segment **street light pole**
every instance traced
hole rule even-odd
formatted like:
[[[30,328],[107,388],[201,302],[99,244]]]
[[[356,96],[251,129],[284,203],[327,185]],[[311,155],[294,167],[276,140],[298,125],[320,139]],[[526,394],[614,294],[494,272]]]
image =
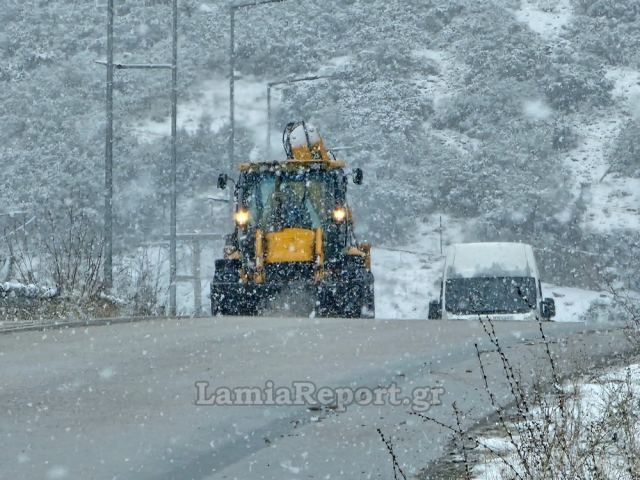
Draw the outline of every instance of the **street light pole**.
[[[229,103],[230,125],[229,146],[228,145],[229,157],[229,169],[232,169],[235,163],[235,66],[236,62],[235,53],[235,14],[236,10],[244,9],[274,3],[281,3],[286,0],[257,0],[252,2],[234,5],[230,5],[230,50],[229,48],[230,57],[229,90],[230,94]]]
[[[270,82],[267,85],[267,148],[266,152],[268,158],[271,154],[272,118],[272,89],[277,86],[294,84],[297,83],[317,81],[318,80],[336,78],[336,75],[318,75],[314,76],[310,76],[278,81]]]
[[[173,0],[172,11],[172,77],[171,100],[171,201],[170,224],[170,315],[174,317],[177,313],[177,297],[176,299],[177,287],[176,281],[177,273],[177,101],[178,89],[177,85],[178,65],[178,0]]]
[[[106,129],[105,164],[105,197],[104,230],[105,259],[104,264],[104,286],[107,291],[111,290],[113,286],[113,181],[113,73],[114,69],[113,62],[113,52],[114,48],[113,41],[114,7],[114,0],[108,0],[107,13],[107,63],[106,106]]]
[[[177,193],[177,95],[178,25],[178,0],[172,0],[172,64],[132,64],[114,63],[114,35],[113,31],[114,21],[114,0],[108,0],[107,9],[107,62],[99,61],[95,63],[107,66],[106,112],[105,183],[104,240],[105,246],[104,277],[104,285],[107,290],[113,288],[113,88],[114,70],[136,69],[143,70],[172,70],[171,103],[171,155],[170,178],[171,207],[170,220],[170,312],[172,316],[176,314],[176,269],[177,257],[176,253]]]
[[[229,162],[228,168],[229,172],[234,166],[235,152],[235,11],[237,7],[232,6],[230,10],[230,81],[229,85],[230,93],[230,125],[229,150]]]
[[[272,147],[271,146],[271,128],[272,122],[271,99],[271,89],[276,84],[272,83],[268,83],[267,86],[267,133],[266,160],[270,159]]]

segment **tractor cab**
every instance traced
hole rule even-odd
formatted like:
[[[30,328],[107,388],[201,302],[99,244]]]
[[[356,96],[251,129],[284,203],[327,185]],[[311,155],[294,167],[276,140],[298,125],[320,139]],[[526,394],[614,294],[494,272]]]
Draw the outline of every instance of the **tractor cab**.
[[[319,308],[321,314],[360,316],[363,306],[342,297],[350,294],[353,285],[366,284],[370,292],[366,309],[373,309],[373,278],[370,271],[370,247],[366,244],[357,244],[354,232],[352,215],[347,203],[347,186],[350,175],[356,184],[362,184],[363,172],[357,168],[351,175],[345,172],[345,163],[331,157],[316,129],[303,122],[287,126],[283,137],[287,160],[282,162],[247,163],[240,166],[240,175],[235,185],[235,231],[228,237],[224,259],[216,263],[216,276],[212,285],[212,313],[258,314],[275,294],[303,286],[316,305],[319,297],[332,297],[325,309]],[[222,286],[231,278],[246,287],[238,297],[235,293],[238,285]],[[344,282],[347,270],[367,280]],[[225,188],[228,181],[227,175],[220,175],[218,187]],[[341,292],[327,287],[337,283],[343,282]],[[234,298],[234,306],[229,305],[228,298]]]

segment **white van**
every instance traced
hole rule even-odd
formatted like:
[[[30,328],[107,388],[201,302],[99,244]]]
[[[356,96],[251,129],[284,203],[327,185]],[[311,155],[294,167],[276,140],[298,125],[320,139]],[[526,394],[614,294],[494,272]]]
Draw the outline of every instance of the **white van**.
[[[532,247],[521,243],[470,243],[452,245],[447,252],[441,286],[440,300],[431,302],[429,308],[429,319],[457,320],[474,319],[486,317],[497,320],[549,320],[555,316],[555,301],[550,298],[543,299],[541,283],[537,266]]]

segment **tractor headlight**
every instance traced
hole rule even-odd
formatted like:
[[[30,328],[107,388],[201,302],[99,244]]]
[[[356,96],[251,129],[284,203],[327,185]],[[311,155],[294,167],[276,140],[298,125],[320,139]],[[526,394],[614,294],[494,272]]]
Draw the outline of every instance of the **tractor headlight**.
[[[246,210],[242,209],[237,211],[234,216],[235,221],[237,225],[242,227],[247,225],[249,223],[250,215],[248,210]]]
[[[336,223],[340,223],[344,222],[347,216],[347,212],[345,208],[343,207],[338,207],[333,210],[333,218]]]

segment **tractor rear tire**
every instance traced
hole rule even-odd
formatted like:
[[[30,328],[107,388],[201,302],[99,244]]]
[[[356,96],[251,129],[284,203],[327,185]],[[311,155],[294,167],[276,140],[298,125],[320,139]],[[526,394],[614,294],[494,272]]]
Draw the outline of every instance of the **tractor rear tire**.
[[[374,281],[373,276],[374,275],[370,274],[370,278],[365,285],[364,290],[363,300],[362,317],[371,319],[375,318],[375,302]]]
[[[319,317],[363,318],[375,318],[375,305],[373,275],[369,273],[364,279],[352,280],[330,287],[323,288],[320,292],[317,299],[316,314]]]

